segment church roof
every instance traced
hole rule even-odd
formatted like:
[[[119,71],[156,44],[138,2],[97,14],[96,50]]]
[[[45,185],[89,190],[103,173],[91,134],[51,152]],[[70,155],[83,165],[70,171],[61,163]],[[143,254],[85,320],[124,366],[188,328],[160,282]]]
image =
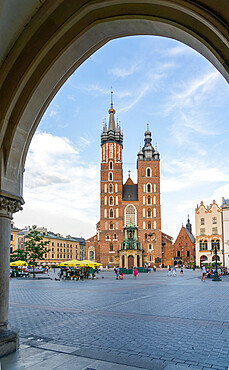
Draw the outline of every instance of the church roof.
[[[136,184],[132,184],[130,185],[126,183],[126,184],[123,185],[123,189],[122,200],[125,201],[138,201],[138,185]]]
[[[193,233],[192,235],[186,227],[185,230],[191,242],[194,243],[195,241],[195,236],[194,238]]]
[[[134,185],[134,184],[131,178],[129,176],[125,184],[126,185]]]

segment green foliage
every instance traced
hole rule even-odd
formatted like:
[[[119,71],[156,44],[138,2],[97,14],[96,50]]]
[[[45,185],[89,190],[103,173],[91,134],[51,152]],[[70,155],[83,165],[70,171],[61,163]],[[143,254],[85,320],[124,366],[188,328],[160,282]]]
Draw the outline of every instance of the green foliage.
[[[44,258],[44,254],[48,253],[51,250],[46,248],[46,247],[49,243],[49,241],[43,241],[43,237],[40,235],[39,231],[36,230],[36,226],[33,226],[33,228],[25,237],[25,244],[24,242],[25,250],[28,254],[27,257],[27,261],[30,265],[35,266],[36,264],[36,260],[43,260]]]
[[[10,262],[19,261],[17,260],[27,261],[27,258],[28,252],[27,252],[24,250],[18,249],[14,251],[10,256]]]

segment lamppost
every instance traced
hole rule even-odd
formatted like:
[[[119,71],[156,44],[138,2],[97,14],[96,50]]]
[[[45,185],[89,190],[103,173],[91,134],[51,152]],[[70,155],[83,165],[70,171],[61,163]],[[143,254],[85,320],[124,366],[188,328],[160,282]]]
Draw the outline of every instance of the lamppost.
[[[216,267],[214,273],[214,275],[212,281],[222,281],[219,276],[218,274],[217,263],[218,259],[217,254],[217,244],[215,240],[214,243],[214,248],[212,248],[211,253],[214,252],[215,254],[215,259]]]

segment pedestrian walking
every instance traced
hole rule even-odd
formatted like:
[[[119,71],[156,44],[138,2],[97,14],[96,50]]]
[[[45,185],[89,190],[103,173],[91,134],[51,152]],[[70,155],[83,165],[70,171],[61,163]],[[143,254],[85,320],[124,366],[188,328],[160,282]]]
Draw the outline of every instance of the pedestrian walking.
[[[205,265],[203,265],[202,268],[202,281],[204,281],[205,283],[206,273],[207,273]]]
[[[172,267],[168,266],[168,275],[170,278],[171,274],[171,268]]]
[[[116,280],[119,280],[119,267],[117,267],[116,270]]]
[[[133,277],[135,280],[138,274],[138,271],[136,267],[134,267],[133,272]]]
[[[173,276],[175,277],[177,275],[176,272],[176,266],[173,266]]]
[[[180,275],[183,275],[183,266],[181,264]]]

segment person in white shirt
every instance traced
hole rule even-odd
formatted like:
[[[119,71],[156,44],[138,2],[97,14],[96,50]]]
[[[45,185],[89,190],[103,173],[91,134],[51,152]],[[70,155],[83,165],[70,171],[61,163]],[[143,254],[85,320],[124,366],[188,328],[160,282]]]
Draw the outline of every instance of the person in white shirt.
[[[207,270],[206,272],[206,268],[204,264],[202,267],[202,281],[205,281]]]

